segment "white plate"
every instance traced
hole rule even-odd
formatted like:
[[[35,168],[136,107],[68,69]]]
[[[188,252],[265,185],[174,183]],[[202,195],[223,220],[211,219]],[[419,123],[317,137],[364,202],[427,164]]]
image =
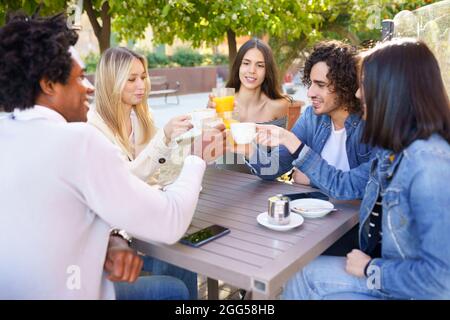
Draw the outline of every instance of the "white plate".
[[[318,218],[322,217],[326,215],[334,209],[334,205],[331,202],[323,200],[311,198],[306,198],[304,199],[299,199],[291,201],[290,204],[291,211],[300,214],[306,218]],[[304,209],[303,211],[295,211],[292,209],[296,207]]]
[[[257,219],[258,223],[270,229],[277,231],[286,231],[292,229],[301,225],[304,221],[303,217],[300,215],[295,213],[291,213],[290,217],[290,221],[289,224],[283,225],[278,225],[270,224],[268,220],[268,216],[267,212],[263,212],[257,216]]]

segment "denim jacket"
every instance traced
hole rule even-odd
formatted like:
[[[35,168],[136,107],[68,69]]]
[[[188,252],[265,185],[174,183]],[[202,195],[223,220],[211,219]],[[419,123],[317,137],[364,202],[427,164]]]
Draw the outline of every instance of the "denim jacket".
[[[363,197],[360,210],[360,225],[359,234],[360,248],[364,251],[368,243],[368,220],[379,192],[382,197],[382,257],[372,260],[371,265],[379,268],[380,292],[391,298],[408,299],[450,299],[450,193],[449,189],[450,173],[450,145],[438,135],[433,135],[427,140],[417,140],[396,156],[392,164],[389,158],[391,152],[387,150],[378,150],[375,157],[369,162],[349,172],[342,172],[329,165],[310,149],[303,149],[295,165],[308,175],[315,184],[328,191],[332,197],[344,199]]]
[[[307,146],[318,154],[320,154],[326,142],[330,136],[332,128],[330,115],[315,115],[310,105],[302,114],[293,127],[292,132]],[[295,160],[288,150],[284,146],[280,146],[269,151],[259,146],[257,150],[249,161],[253,173],[266,180],[272,180],[292,169],[295,164]],[[362,132],[364,125],[364,121],[359,114],[350,114],[345,121],[344,125],[346,130],[347,137],[346,144],[346,148],[349,165],[351,169],[369,161],[371,157],[371,147],[360,142]]]

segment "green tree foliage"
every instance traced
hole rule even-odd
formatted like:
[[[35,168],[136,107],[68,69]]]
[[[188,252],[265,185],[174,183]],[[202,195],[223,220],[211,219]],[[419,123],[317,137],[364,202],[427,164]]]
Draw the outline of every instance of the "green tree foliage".
[[[14,12],[20,10],[28,14],[33,14],[42,2],[42,6],[40,11],[40,15],[44,16],[52,14],[66,10],[66,0],[0,0],[0,26],[5,23],[8,12]]]
[[[111,33],[113,27],[113,23],[117,18],[118,24],[118,28],[121,29],[121,21],[127,17],[134,15],[136,19],[133,18],[133,24],[127,24],[128,29],[120,32],[121,36],[128,35],[130,39],[142,37],[145,29],[149,24],[148,20],[139,19],[138,11],[145,12],[151,8],[147,0],[129,0],[125,1],[119,0],[83,0],[83,11],[87,13],[95,34],[99,43],[101,53],[110,47]],[[68,4],[75,2],[68,0],[2,0],[0,3],[0,25],[4,24],[7,13],[21,9],[28,14],[33,14],[38,6],[41,5],[40,15],[45,16],[58,13],[67,10]]]
[[[149,0],[145,2],[154,9],[142,13],[139,17],[129,15],[120,17],[123,30],[128,30],[127,26],[131,25],[142,19],[148,19],[154,31],[154,42],[171,44],[175,38],[191,42],[194,48],[205,42],[209,44],[218,44],[226,38],[228,42],[230,64],[234,59],[236,52],[236,37],[245,35],[254,36],[268,35],[281,70],[285,70],[292,62],[306,47],[320,39],[327,38],[345,39],[354,44],[359,44],[362,40],[379,39],[382,19],[392,18],[395,13],[407,9],[412,10],[432,2],[431,0],[288,0],[169,0]]]
[[[201,65],[203,61],[203,58],[201,54],[194,50],[190,48],[178,48],[172,56],[172,61],[182,66],[192,66]]]
[[[147,54],[147,60],[149,69],[150,68],[154,68],[168,66],[170,65],[170,61],[168,57],[164,54],[158,53],[152,53],[154,52]]]
[[[84,9],[88,14],[95,33],[99,41],[101,52],[110,46],[111,29],[117,34],[119,39],[137,39],[143,37],[145,29],[151,24],[153,30],[155,43],[172,44],[175,38],[191,42],[193,47],[198,47],[204,43],[215,45],[222,42],[226,38],[228,42],[230,63],[234,60],[237,51],[236,37],[245,35],[254,36],[268,35],[276,57],[281,69],[285,70],[304,49],[319,39],[328,38],[340,38],[356,44],[369,39],[379,39],[382,19],[391,18],[400,10],[412,10],[436,1],[429,0],[218,0],[84,0]],[[40,2],[43,2],[42,14],[50,14],[64,10],[68,1],[60,0],[3,0],[0,4],[0,23],[2,22],[7,11],[22,8],[28,13],[32,13]]]
[[[84,61],[86,69],[86,73],[91,74],[95,73],[97,65],[100,59],[100,56],[97,54],[93,52],[90,52],[88,55],[83,58],[83,63]]]

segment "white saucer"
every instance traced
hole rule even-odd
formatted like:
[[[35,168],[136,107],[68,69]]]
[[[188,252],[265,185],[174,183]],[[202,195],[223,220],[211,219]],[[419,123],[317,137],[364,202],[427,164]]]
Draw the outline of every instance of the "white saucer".
[[[289,224],[283,225],[278,225],[270,224],[268,220],[268,216],[267,212],[263,212],[257,216],[257,219],[258,223],[270,229],[277,231],[286,231],[292,229],[301,225],[304,221],[303,217],[300,215],[295,213],[291,213],[290,217],[290,221]]]
[[[291,201],[290,204],[291,211],[301,215],[306,218],[318,218],[322,217],[326,215],[334,209],[334,205],[331,202],[323,200],[311,198],[306,198],[304,199],[299,199]],[[304,209],[304,211],[295,211],[295,207]]]

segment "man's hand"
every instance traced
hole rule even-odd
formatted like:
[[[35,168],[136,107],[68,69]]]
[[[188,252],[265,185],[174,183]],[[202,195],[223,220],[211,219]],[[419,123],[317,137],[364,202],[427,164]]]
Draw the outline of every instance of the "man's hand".
[[[106,259],[104,266],[105,271],[109,273],[108,279],[115,282],[123,281],[133,283],[138,277],[143,265],[143,261],[133,249],[129,248],[127,242],[119,237],[115,236],[111,236],[109,242]]]
[[[293,179],[294,182],[298,184],[306,185],[310,185],[310,180],[303,172],[296,168],[294,168]]]
[[[214,127],[207,129],[203,129],[201,136],[195,138],[191,146],[191,154],[198,156],[204,160],[208,163],[213,161],[224,154],[226,150],[226,140],[227,133],[225,130],[225,125],[222,123]]]
[[[369,262],[371,259],[371,257],[367,255],[363,252],[360,250],[354,249],[349,253],[347,255],[346,268],[346,272],[357,277],[365,277],[364,270],[366,266]]]
[[[257,125],[257,131],[256,142],[261,145],[271,147],[276,147],[280,145],[284,145],[288,149],[290,153],[294,153],[298,148],[301,144],[301,141],[291,132],[283,128],[273,125]]]
[[[274,125],[257,125],[257,131],[256,142],[259,144],[270,147],[276,147],[283,143],[285,139],[285,129],[279,127]]]

